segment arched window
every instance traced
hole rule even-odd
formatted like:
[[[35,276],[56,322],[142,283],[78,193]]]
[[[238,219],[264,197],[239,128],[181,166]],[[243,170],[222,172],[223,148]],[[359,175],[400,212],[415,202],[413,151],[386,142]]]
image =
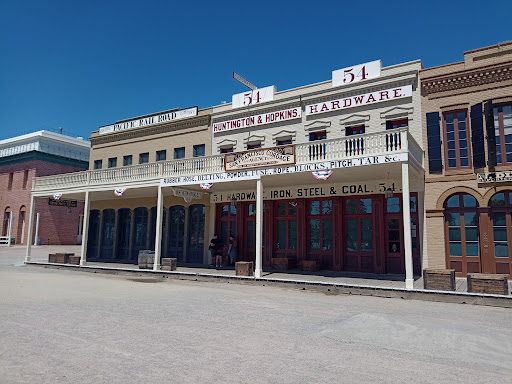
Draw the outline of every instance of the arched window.
[[[457,193],[447,199],[444,206],[445,210],[446,249],[447,259],[447,267],[455,270],[458,276],[464,276],[468,273],[477,273],[481,271],[479,239],[479,222],[478,203],[475,197],[471,195],[462,193]]]
[[[492,227],[492,247],[496,272],[500,274],[511,274],[512,250],[512,191],[506,191],[497,193],[490,198],[489,205],[491,207],[490,216]]]

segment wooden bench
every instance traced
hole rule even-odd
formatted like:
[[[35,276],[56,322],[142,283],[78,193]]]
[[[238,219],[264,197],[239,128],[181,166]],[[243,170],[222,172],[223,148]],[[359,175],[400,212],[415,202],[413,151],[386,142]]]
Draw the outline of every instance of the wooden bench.
[[[271,261],[271,265],[274,269],[283,271],[286,270],[290,269],[290,259],[288,258],[272,258]]]
[[[302,266],[302,270],[307,271],[318,271],[320,268],[320,262],[315,260],[303,260],[301,264]]]
[[[429,290],[454,291],[456,290],[455,275],[455,269],[424,269],[423,272],[424,289]]]
[[[474,274],[467,274],[467,282],[468,292],[479,293],[493,294],[502,295],[509,295],[507,275],[493,274]]]
[[[176,271],[177,269],[177,258],[162,258],[161,261],[161,270],[172,271]]]
[[[235,262],[236,277],[237,276],[252,276],[254,275],[254,271],[253,262],[249,262],[239,261],[240,262]]]

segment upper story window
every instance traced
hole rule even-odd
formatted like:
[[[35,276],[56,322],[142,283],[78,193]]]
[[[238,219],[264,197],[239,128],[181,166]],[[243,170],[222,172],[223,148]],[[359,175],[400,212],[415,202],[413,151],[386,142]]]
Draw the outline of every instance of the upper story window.
[[[9,175],[8,184],[8,188],[6,189],[11,190],[12,190],[13,180],[14,173],[12,172],[10,172]]]
[[[407,127],[408,125],[408,118],[406,118],[402,119],[390,120],[386,121],[386,129],[393,129]]]
[[[145,153],[140,153],[139,156],[139,164],[142,164],[149,163],[149,153],[147,152]]]
[[[512,165],[512,104],[502,105],[493,107],[494,124],[496,143],[496,155],[497,165]]]
[[[445,156],[447,160],[447,170],[466,169],[471,168],[468,131],[467,116],[467,110],[461,110],[444,113],[443,115],[444,133],[444,146]]]
[[[95,160],[94,163],[94,169],[102,169],[102,160]]]
[[[287,137],[287,138],[278,139],[276,143],[278,145],[276,146],[288,145],[292,144],[292,139],[291,137]]]
[[[132,155],[127,155],[123,157],[123,166],[131,166],[132,164]]]
[[[261,148],[261,142],[256,142],[258,143],[252,143],[247,145],[247,148],[248,150]]]
[[[365,133],[365,126],[363,125],[360,125],[356,126],[346,127],[346,136],[356,135]]]
[[[115,157],[111,158],[109,158],[108,161],[108,168],[113,168],[117,166],[117,158]]]
[[[28,188],[27,187],[28,180],[29,170],[24,170],[23,184],[22,188],[24,189]]]
[[[234,150],[233,146],[228,146],[230,147],[224,147],[220,148],[220,153],[223,154],[228,153],[232,153]]]
[[[161,150],[156,152],[156,161],[165,161],[166,159],[166,150]]]
[[[324,131],[311,132],[309,135],[309,141],[312,141],[323,140],[327,138],[325,129]]]
[[[174,159],[180,159],[185,158],[185,147],[174,148]]]
[[[201,144],[199,145],[194,145],[193,148],[193,157],[198,157],[205,156],[205,144]]]

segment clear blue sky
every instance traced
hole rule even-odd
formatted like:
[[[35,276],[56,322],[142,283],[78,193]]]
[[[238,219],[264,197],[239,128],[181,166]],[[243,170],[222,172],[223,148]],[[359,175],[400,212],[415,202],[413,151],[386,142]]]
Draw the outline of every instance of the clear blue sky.
[[[384,66],[421,58],[425,67],[463,60],[463,51],[512,40],[512,1],[368,1],[207,1],[203,2],[150,0],[130,1],[87,0],[81,1],[0,0],[0,139],[36,130],[64,128],[64,133],[89,137],[90,132],[118,120],[177,107],[207,107],[231,100],[231,94],[246,91],[245,87],[231,78],[234,70],[260,87],[276,84],[278,91],[330,79],[332,70],[381,58]]]

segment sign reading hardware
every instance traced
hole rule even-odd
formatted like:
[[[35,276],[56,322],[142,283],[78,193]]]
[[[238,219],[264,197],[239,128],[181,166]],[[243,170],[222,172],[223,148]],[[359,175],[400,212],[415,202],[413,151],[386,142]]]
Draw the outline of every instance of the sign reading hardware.
[[[300,172],[310,172],[320,170],[355,167],[359,166],[383,164],[408,161],[408,153],[400,153],[395,155],[389,155],[371,156],[352,159],[328,161],[310,164],[292,165],[272,168],[252,169],[237,171],[214,173],[189,176],[180,176],[164,178],[160,180],[160,185],[164,187],[176,185],[188,185],[195,184],[224,182],[259,179],[262,176],[288,174]]]
[[[377,60],[372,62],[362,64],[354,66],[333,71],[332,74],[332,86],[335,87],[355,83],[361,81],[380,77],[381,65],[381,60]]]
[[[238,108],[270,101],[274,100],[274,94],[276,90],[276,86],[271,86],[267,87],[232,95],[232,109]]]
[[[241,169],[256,168],[273,166],[277,166],[295,163],[294,145],[287,145],[287,146],[261,149],[246,151],[242,152],[225,154],[225,159],[224,163],[226,171],[240,170]]]
[[[297,107],[281,111],[272,112],[265,114],[250,116],[243,118],[216,123],[213,124],[213,132],[216,133],[232,130],[263,125],[296,119],[301,118],[301,108]]]
[[[313,115],[362,106],[400,99],[412,96],[412,85],[406,85],[408,86],[399,87],[376,92],[369,93],[326,102],[309,105],[306,106],[306,115]]]
[[[198,107],[194,107],[186,109],[173,111],[142,118],[134,119],[106,126],[100,127],[99,134],[103,134],[115,132],[129,129],[138,128],[149,126],[162,123],[169,122],[186,118],[196,116],[198,112]]]
[[[52,206],[60,206],[73,207],[77,207],[77,201],[75,200],[64,200],[60,199],[58,200],[51,198],[49,198],[49,205]]]
[[[498,182],[503,182],[512,181],[512,171],[507,171],[509,172],[504,172],[482,173],[478,173],[477,176],[477,180],[479,183]]]

